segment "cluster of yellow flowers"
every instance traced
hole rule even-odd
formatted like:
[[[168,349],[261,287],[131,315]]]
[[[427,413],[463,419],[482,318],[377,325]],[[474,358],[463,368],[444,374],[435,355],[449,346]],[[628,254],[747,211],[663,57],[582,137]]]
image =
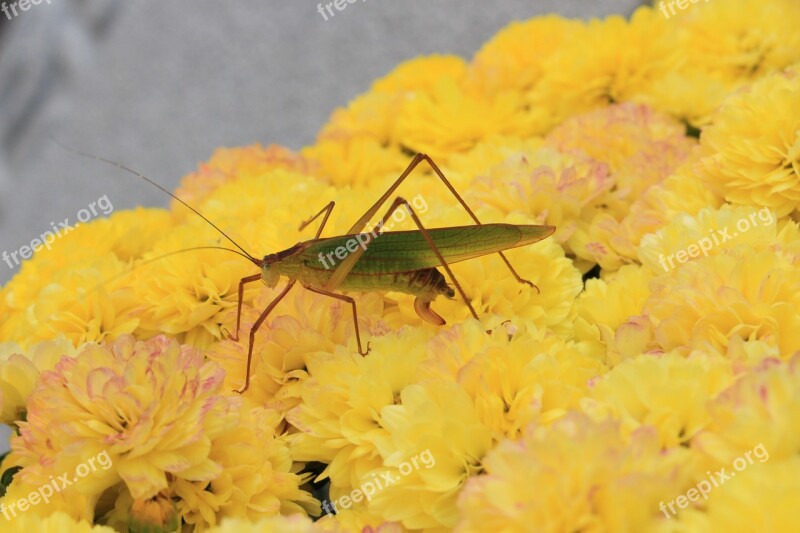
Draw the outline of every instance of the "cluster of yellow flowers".
[[[429,153],[484,222],[557,225],[554,237],[507,253],[517,270],[541,289],[520,284],[494,255],[452,265],[482,321],[474,321],[462,300],[440,298],[433,305],[448,325],[424,324],[414,313],[411,297],[398,293],[354,293],[361,335],[372,344],[368,357],[358,355],[350,304],[297,288],[281,302],[255,337],[250,389],[241,396],[250,327],[283,286],[246,285],[239,340],[232,340],[240,278],[254,274],[253,265],[235,254],[209,249],[173,254],[178,249],[226,244],[219,234],[177,202],[168,210],[140,208],[82,225],[30,260],[0,292],[0,296],[0,420],[15,429],[0,471],[0,529],[55,531],[265,531],[296,532],[504,531],[799,531],[800,486],[800,166],[800,5],[796,0],[715,0],[666,19],[656,7],[642,7],[628,20],[617,16],[585,22],[550,16],[512,24],[487,43],[470,63],[453,56],[422,57],[405,62],[331,117],[314,144],[297,153],[276,145],[220,149],[175,192],[257,255],[283,250],[314,235],[297,227],[331,200],[337,203],[323,236],[343,234],[407,166],[414,152]],[[425,198],[428,227],[470,224],[469,217],[427,166],[421,164],[397,194]],[[414,229],[408,219],[391,229]]]

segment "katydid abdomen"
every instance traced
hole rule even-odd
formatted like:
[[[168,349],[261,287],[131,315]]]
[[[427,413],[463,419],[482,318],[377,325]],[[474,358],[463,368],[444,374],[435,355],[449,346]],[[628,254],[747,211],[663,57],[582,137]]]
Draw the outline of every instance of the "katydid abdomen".
[[[446,322],[430,308],[430,303],[439,295],[451,298],[455,296],[454,290],[447,284],[444,276],[435,267],[406,272],[377,273],[351,272],[340,285],[340,289],[349,292],[394,291],[416,296],[414,304],[415,310],[421,318],[436,325],[442,325]],[[279,274],[299,281],[303,286],[323,288],[335,270],[323,269],[320,264],[310,265],[305,262],[285,260],[270,266],[270,271],[276,270]]]

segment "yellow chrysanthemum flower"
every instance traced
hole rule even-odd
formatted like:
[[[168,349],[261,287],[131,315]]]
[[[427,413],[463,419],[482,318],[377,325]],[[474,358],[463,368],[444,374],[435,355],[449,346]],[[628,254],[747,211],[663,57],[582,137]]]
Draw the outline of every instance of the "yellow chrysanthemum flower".
[[[762,340],[779,348],[781,354],[789,355],[800,349],[800,317],[796,311],[800,306],[800,294],[796,289],[800,281],[800,272],[793,257],[779,251],[768,249],[759,251],[746,246],[742,246],[726,254],[707,257],[688,262],[672,273],[656,278],[651,285],[651,296],[644,306],[643,313],[649,315],[656,327],[655,334],[660,346],[666,350],[679,349],[683,351],[703,348],[723,354],[733,336],[745,340]]]
[[[297,461],[322,461],[328,464],[320,479],[330,477],[334,493],[350,491],[365,473],[382,465],[378,445],[389,437],[383,421],[383,410],[399,401],[401,391],[418,381],[418,367],[425,357],[424,340],[427,336],[424,332],[405,329],[397,333],[374,339],[369,356],[365,358],[354,352],[317,353],[305,356],[310,377],[303,382],[300,390],[302,403],[289,412],[287,419],[300,432],[292,436],[292,456]]]
[[[76,227],[58,228],[59,234],[48,248],[42,248],[28,261],[24,262],[20,272],[2,290],[4,302],[11,309],[21,309],[23,305],[35,299],[44,288],[69,274],[71,270],[87,266],[93,260],[98,260],[111,255],[123,262],[139,257],[148,250],[153,241],[172,227],[170,214],[160,209],[137,208],[131,211],[117,211],[107,218],[99,218]],[[95,284],[105,280],[100,278],[95,280]]]
[[[441,332],[429,342],[430,356],[423,365],[424,373],[456,380],[473,399],[481,421],[499,437],[518,438],[523,428],[533,421],[547,423],[564,415],[567,411],[578,407],[580,399],[589,395],[589,382],[606,371],[604,365],[596,358],[588,354],[577,344],[565,341],[552,333],[545,334],[523,331],[505,335],[502,327],[489,336],[477,322],[471,321]]]
[[[400,391],[399,400],[381,410],[381,424],[390,437],[378,443],[384,466],[362,475],[360,486],[373,479],[383,479],[387,485],[368,501],[368,508],[390,521],[399,522],[409,529],[432,528],[452,528],[458,520],[457,497],[467,480],[481,472],[483,458],[492,446],[492,431],[481,421],[474,403],[464,389],[454,382],[434,379],[407,386]]]
[[[546,59],[541,83],[537,87],[536,103],[551,110],[558,123],[571,116],[614,103],[642,100],[644,95],[664,74],[676,68],[681,58],[675,47],[674,31],[661,15],[648,7],[641,7],[634,12],[629,21],[620,16],[611,16],[603,20],[591,20],[583,31],[562,43],[558,51]]]
[[[701,157],[698,167],[704,180],[714,189],[732,203],[772,208],[781,217],[794,212],[800,205],[800,73],[793,71],[773,75],[758,81],[748,88],[728,98],[713,119],[713,124],[704,130],[701,139]]]
[[[565,41],[578,35],[583,25],[580,21],[566,19],[557,15],[549,15],[511,23],[486,42],[476,54],[468,71],[469,84],[491,96],[507,91],[526,91],[534,87],[543,74],[544,60],[556,52]]]
[[[211,250],[201,250],[175,254],[170,253],[194,246],[213,245],[219,244],[212,239],[213,230],[208,228],[201,221],[180,226],[156,243],[151,253],[146,256],[148,263],[139,267],[137,274],[143,279],[135,288],[137,300],[141,302],[139,333],[145,336],[160,333],[175,335],[182,334],[181,341],[202,347],[208,346],[213,339],[220,337],[220,314],[226,309],[235,308],[238,297],[239,280],[258,270],[242,258],[223,251]],[[248,289],[249,298],[254,293],[252,284]]]
[[[20,531],[15,523],[28,516],[37,516],[43,519],[55,515],[67,514],[71,520],[85,523],[94,521],[97,496],[87,494],[81,486],[95,479],[95,472],[90,472],[88,477],[77,479],[74,473],[79,463],[61,461],[50,475],[52,479],[37,480],[29,483],[19,477],[20,471],[13,476],[13,481],[7,486],[1,502],[0,513],[4,514],[0,521],[0,525],[7,520],[13,524],[11,531]],[[3,462],[4,477],[6,484],[14,470],[10,469],[9,455]],[[99,472],[104,473],[103,468],[95,469]],[[95,460],[95,467],[99,466]]]
[[[681,48],[685,53],[687,70],[698,70],[711,73],[725,79],[740,81],[754,80],[786,67],[800,59],[800,37],[796,30],[800,20],[800,6],[792,0],[772,0],[765,2],[758,0],[727,0],[722,2],[701,2],[689,8],[669,23],[680,27]]]
[[[548,427],[534,427],[519,441],[505,441],[490,452],[484,460],[485,475],[472,478],[459,499],[460,520],[454,530],[458,532],[484,531],[527,532],[533,528],[554,531],[595,530],[623,531],[644,531],[655,526],[659,519],[658,502],[680,492],[682,476],[678,467],[688,454],[680,448],[665,452],[660,449],[655,430],[645,428],[633,434],[629,442],[621,437],[617,424],[611,421],[593,422],[583,415],[573,414]]]
[[[629,242],[637,237],[628,234],[639,229],[639,220],[629,222],[626,218],[641,199],[642,195],[652,190],[686,160],[694,142],[684,135],[684,128],[672,119],[642,105],[622,104],[614,105],[568,119],[548,135],[546,143],[566,152],[581,151],[597,161],[607,163],[609,168],[606,190],[592,202],[596,207],[591,210],[585,209],[582,214],[582,221],[576,226],[568,242],[570,248],[588,265],[597,262],[605,269],[615,269],[635,259],[635,247]]]
[[[213,525],[226,518],[245,518],[255,523],[261,518],[280,514],[307,513],[318,515],[320,511],[318,502],[307,492],[299,487],[309,479],[310,474],[298,475],[292,472],[293,467],[287,443],[274,435],[280,419],[279,414],[262,409],[245,407],[242,411],[237,428],[222,435],[213,441],[209,457],[223,467],[221,473],[209,483],[205,480],[195,481],[185,478],[176,479],[172,488],[176,496],[180,498],[177,507],[185,523],[194,525],[199,531]]]
[[[584,402],[584,409],[596,416],[609,415],[621,421],[623,430],[630,434],[644,425],[657,429],[659,445],[668,448],[686,444],[709,424],[711,418],[707,405],[710,400],[733,382],[733,371],[731,363],[720,356],[697,353],[688,358],[675,353],[670,353],[659,356],[643,355],[622,362],[605,375],[593,381],[591,393],[592,401]]]
[[[101,341],[108,337],[133,332],[139,324],[136,311],[138,304],[130,287],[135,284],[136,271],[128,266],[130,261],[142,256],[154,240],[172,226],[170,214],[162,210],[141,208],[128,212],[120,211],[105,219],[97,219],[68,230],[60,229],[61,236],[53,242],[52,249],[41,249],[0,292],[8,311],[0,319],[0,336],[5,340],[14,340],[24,346],[36,341],[53,339],[63,334],[76,345],[89,341]]]

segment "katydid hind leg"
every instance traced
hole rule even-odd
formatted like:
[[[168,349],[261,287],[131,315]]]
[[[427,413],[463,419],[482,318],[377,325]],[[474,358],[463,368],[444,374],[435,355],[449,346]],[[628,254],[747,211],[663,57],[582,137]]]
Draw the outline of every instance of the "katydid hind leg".
[[[307,290],[339,300],[348,303],[352,306],[355,331],[356,338],[359,354],[365,357],[370,351],[370,344],[368,341],[366,351],[363,350],[360,335],[358,321],[357,306],[355,301],[352,297],[308,286],[304,286]]]
[[[482,224],[476,215],[457,191],[431,157],[423,153],[418,153],[412,160],[406,169],[378,200],[349,230],[347,234],[359,233],[380,208],[391,196],[394,192],[420,163],[424,161],[428,163],[438,177],[461,205],[476,224],[480,225]],[[519,283],[526,284],[534,288],[539,292],[539,288],[532,282],[521,277],[514,268],[503,252],[497,252],[511,273]]]
[[[437,175],[462,206],[477,225],[482,224],[474,213],[469,207],[453,186],[445,176],[436,163],[427,154],[421,154],[423,159],[428,163]],[[512,274],[519,283],[527,284],[540,292],[539,288],[532,282],[521,277],[514,268],[503,252],[497,252]]]
[[[436,246],[425,227],[408,201],[401,197],[396,197],[392,203],[386,214],[378,223],[378,227],[383,227],[396,210],[402,206],[405,206],[427,243],[439,260],[441,265],[445,270],[456,289],[466,304],[475,319],[480,320],[469,299],[444,258]],[[332,275],[326,290],[331,290],[331,281],[345,279],[357,261],[369,246],[372,241],[368,240],[363,247],[357,248],[354,252],[350,253],[346,259],[342,261]],[[429,308],[430,302],[415,302],[415,309],[422,319],[441,325],[444,321]],[[341,282],[336,281],[334,286]]]
[[[250,380],[250,372],[256,333],[271,312],[288,293],[294,285],[297,280],[291,280],[283,290],[264,310],[251,328],[249,336],[248,354],[247,358],[245,383],[242,389],[236,391],[237,393],[242,394],[249,388]]]
[[[395,210],[401,206],[405,206],[422,235],[431,249],[439,260],[442,266],[456,289],[469,309],[472,315],[476,320],[480,320],[477,313],[472,305],[470,300],[461,286],[448,264],[435,244],[429,233],[408,201],[401,197],[397,197],[392,204],[392,208],[383,220],[387,219],[392,215]],[[421,318],[428,320],[429,318],[443,320],[435,313],[429,309],[430,302],[415,302],[415,309]],[[423,316],[422,310],[427,317]]]

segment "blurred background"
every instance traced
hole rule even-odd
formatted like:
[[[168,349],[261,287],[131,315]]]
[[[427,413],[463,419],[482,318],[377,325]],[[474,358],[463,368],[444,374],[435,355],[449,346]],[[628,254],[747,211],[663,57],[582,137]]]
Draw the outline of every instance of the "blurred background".
[[[73,146],[125,163],[173,189],[182,176],[210,157],[214,147],[277,143],[296,150],[313,141],[316,133],[336,107],[344,105],[403,60],[422,54],[451,53],[470,58],[486,40],[509,22],[548,13],[587,19],[612,14],[628,15],[643,1],[637,0],[429,0],[412,2],[357,1],[327,20],[318,12],[318,3],[278,0],[223,2],[216,0],[169,1],[147,0],[43,0],[22,12],[16,1],[0,4],[0,91],[0,251],[14,252],[59,221],[74,221],[77,212],[106,194],[115,211],[139,205],[167,206],[168,197],[121,171],[67,152],[52,141],[53,137]],[[9,280],[18,269],[0,261],[0,284]]]

